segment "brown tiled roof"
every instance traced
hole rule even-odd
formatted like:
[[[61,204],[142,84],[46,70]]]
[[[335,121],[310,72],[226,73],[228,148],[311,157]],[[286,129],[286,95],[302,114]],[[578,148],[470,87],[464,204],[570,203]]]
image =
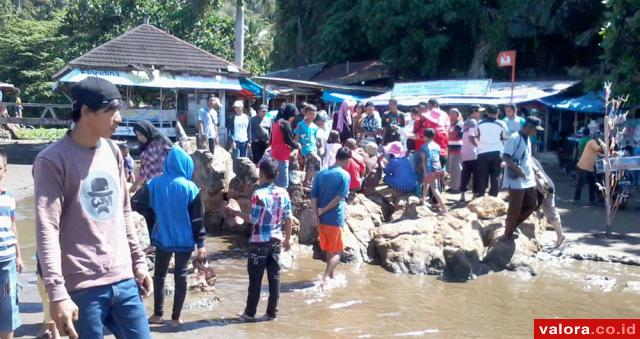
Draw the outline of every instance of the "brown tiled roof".
[[[204,75],[221,74],[244,76],[250,73],[238,68],[235,64],[184,41],[172,35],[149,24],[142,24],[118,37],[111,40],[97,47],[68,63],[68,67],[128,70],[138,68],[148,68],[152,66],[156,69],[179,73],[184,72],[195,75]],[[237,68],[233,72],[229,70],[229,66]]]

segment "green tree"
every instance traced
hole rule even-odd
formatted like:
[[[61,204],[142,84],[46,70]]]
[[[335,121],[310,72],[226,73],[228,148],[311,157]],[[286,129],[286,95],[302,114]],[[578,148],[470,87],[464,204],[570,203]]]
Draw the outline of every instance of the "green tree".
[[[630,100],[634,103],[640,102],[640,74],[638,70],[640,66],[640,2],[632,0],[609,0],[605,3],[607,7],[606,16],[607,20],[602,30],[603,39],[602,46],[604,53],[602,58],[604,65],[601,79],[614,82],[616,92],[630,95]]]
[[[61,58],[63,46],[68,43],[65,37],[58,36],[56,33],[61,22],[61,14],[53,14],[53,20],[38,20],[22,19],[16,16],[6,16],[6,23],[0,34],[0,81],[9,81],[22,90],[23,101],[42,102],[60,101],[62,98],[53,95],[51,75],[65,65],[65,61]]]

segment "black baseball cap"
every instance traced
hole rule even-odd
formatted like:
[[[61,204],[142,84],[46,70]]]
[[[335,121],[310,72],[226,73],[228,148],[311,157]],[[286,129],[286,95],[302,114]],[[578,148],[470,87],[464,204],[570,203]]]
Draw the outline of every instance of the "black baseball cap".
[[[477,104],[473,104],[470,106],[470,110],[473,111],[478,111],[480,112],[485,111],[485,108]]]
[[[427,108],[428,105],[427,102],[421,102],[417,105],[422,108]]]
[[[487,111],[490,114],[499,114],[500,112],[500,110],[498,106],[490,105],[492,106],[488,106]]]
[[[88,77],[83,80],[75,84],[71,89],[74,110],[80,110],[83,104],[95,110],[105,107],[113,100],[122,100],[122,95],[116,86],[110,82],[104,79],[96,77]]]
[[[529,125],[536,128],[539,131],[544,131],[544,129],[542,126],[542,122],[538,117],[534,116],[530,116],[526,118],[525,123],[527,125]]]

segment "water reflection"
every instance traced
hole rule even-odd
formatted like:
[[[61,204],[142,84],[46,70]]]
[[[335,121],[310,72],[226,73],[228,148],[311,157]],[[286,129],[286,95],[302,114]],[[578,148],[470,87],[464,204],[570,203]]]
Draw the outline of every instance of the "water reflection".
[[[294,337],[321,338],[333,337],[360,338],[401,336],[484,337],[531,337],[533,329],[533,319],[558,317],[585,318],[599,317],[620,318],[640,316],[640,294],[624,291],[627,281],[640,281],[640,268],[616,264],[585,262],[552,258],[536,263],[537,277],[518,276],[514,271],[482,276],[477,280],[462,284],[447,283],[432,276],[412,276],[391,274],[376,266],[339,266],[336,279],[322,290],[318,284],[325,263],[312,259],[311,250],[303,245],[292,269],[282,273],[282,292],[279,309],[279,319],[274,322],[240,323],[235,315],[244,309],[248,286],[244,240],[232,234],[207,238],[207,246],[218,277],[216,288],[214,292],[189,292],[183,313],[185,321],[179,334],[169,325],[153,326],[154,338],[199,338],[222,337],[287,338]],[[27,267],[32,273],[35,269],[35,248],[32,198],[18,204],[18,228]],[[268,290],[265,279],[258,315],[265,309]],[[24,306],[27,312],[39,312],[37,304],[29,304]],[[148,311],[152,310],[152,299],[146,299]],[[171,303],[173,298],[168,296],[167,303]],[[30,284],[26,288],[36,288]]]

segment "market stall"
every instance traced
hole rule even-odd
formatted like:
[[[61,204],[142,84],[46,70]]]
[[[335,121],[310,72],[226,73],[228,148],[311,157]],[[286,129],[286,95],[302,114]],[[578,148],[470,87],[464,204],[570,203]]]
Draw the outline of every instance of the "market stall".
[[[82,56],[71,61],[53,76],[56,88],[64,93],[68,92],[70,85],[91,76],[103,78],[119,86],[123,95],[126,106],[121,112],[123,120],[115,135],[121,137],[129,137],[134,135],[132,126],[137,120],[148,120],[170,137],[176,137],[175,127],[178,120],[186,127],[197,125],[197,111],[206,104],[206,99],[209,94],[213,94],[220,98],[222,104],[218,113],[219,133],[223,141],[226,134],[225,126],[227,99],[234,99],[242,97],[243,87],[239,81],[250,74],[232,63],[177,38],[149,24],[143,24],[118,37],[95,48]]]

